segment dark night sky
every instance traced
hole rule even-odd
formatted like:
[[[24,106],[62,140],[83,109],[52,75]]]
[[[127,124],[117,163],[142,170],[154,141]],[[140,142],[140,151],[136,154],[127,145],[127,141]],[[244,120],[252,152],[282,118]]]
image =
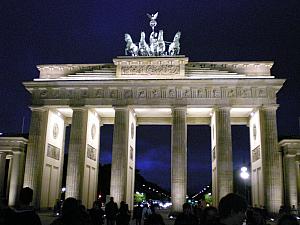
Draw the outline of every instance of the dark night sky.
[[[29,106],[31,98],[22,85],[21,81],[29,81],[38,76],[36,64],[67,63],[112,63],[112,58],[123,54],[125,44],[123,38],[126,32],[130,33],[135,41],[139,40],[140,31],[150,32],[149,21],[145,14],[159,12],[157,29],[164,29],[164,40],[171,40],[178,30],[182,31],[181,46],[181,53],[189,57],[191,61],[270,60],[275,62],[272,72],[277,78],[287,78],[284,88],[278,93],[278,102],[281,106],[278,110],[278,135],[292,135],[299,134],[300,84],[300,2],[287,0],[214,0],[172,1],[168,0],[134,1],[107,1],[67,0],[55,1],[11,0],[2,2],[0,6],[0,99],[2,103],[0,110],[0,132],[11,133],[21,132],[22,118],[25,117],[25,131],[29,130],[30,116]],[[170,189],[170,134],[171,130],[169,126],[139,126],[137,141],[137,166],[145,177]],[[196,192],[204,185],[210,182],[210,134],[208,126],[188,126],[189,192]],[[234,166],[239,167],[243,162],[249,160],[249,144],[247,127],[237,127],[233,126],[233,144]],[[112,126],[105,125],[102,129],[101,157],[104,164],[111,161],[111,152]],[[152,154],[158,152],[162,154]]]

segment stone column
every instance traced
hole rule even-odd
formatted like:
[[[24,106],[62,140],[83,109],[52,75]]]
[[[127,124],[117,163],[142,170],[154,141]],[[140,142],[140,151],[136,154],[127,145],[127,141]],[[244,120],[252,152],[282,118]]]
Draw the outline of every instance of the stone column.
[[[113,141],[112,159],[111,178],[110,194],[118,204],[122,201],[128,202],[130,208],[132,208],[133,198],[134,181],[135,163],[135,133],[136,121],[133,110],[128,107],[115,107],[115,119]]]
[[[22,186],[24,167],[24,152],[19,151],[17,150],[18,151],[13,151],[12,165],[10,183],[9,193],[8,204],[9,206],[13,206],[17,203],[18,197]]]
[[[174,107],[173,110],[172,136],[172,147],[171,145],[172,150],[171,159],[171,187],[172,209],[173,212],[182,212],[182,205],[186,202],[187,186],[187,134],[186,111],[186,107]]]
[[[299,161],[300,156],[298,154],[296,160],[296,172],[297,176],[296,174],[297,180],[297,207],[296,205],[297,209],[299,209],[300,199],[300,167],[299,169],[300,165]]]
[[[84,163],[86,144],[86,138],[88,114],[88,110],[83,108],[73,108],[73,112],[71,129],[69,149],[68,158],[67,174],[66,185],[66,198],[71,197],[78,199],[81,199],[82,195],[81,190],[83,180],[84,168]]]
[[[5,197],[3,196],[4,194],[4,181],[5,175],[6,159],[6,153],[4,152],[0,152],[0,198]]]
[[[293,152],[285,151],[284,152],[284,175],[285,195],[285,204],[286,206],[290,206],[292,208],[293,204],[296,208],[297,206],[297,202],[298,198],[297,193],[297,170],[296,165],[297,167],[296,158],[296,154],[290,154]]]
[[[31,121],[27,151],[26,158],[25,171],[24,178],[24,182],[23,187],[30,187],[33,191],[33,200],[32,204],[38,208],[39,208],[40,197],[41,183],[42,170],[43,164],[43,160],[45,145],[46,133],[47,129],[48,111],[43,108],[33,108],[32,110]]]
[[[260,114],[261,143],[262,155],[262,161],[264,182],[264,199],[265,205],[268,211],[274,213],[278,212],[279,209],[283,202],[282,172],[282,167],[281,156],[278,147],[277,127],[276,118],[276,114],[277,106],[264,106],[259,110]]]
[[[11,176],[12,164],[12,155],[13,157],[12,153],[8,153],[10,154],[7,154],[6,159],[10,160],[9,161],[8,172],[7,179],[6,190],[6,194],[5,196],[7,200],[9,198],[9,194],[10,180]]]
[[[229,193],[233,192],[233,179],[232,156],[232,141],[231,132],[230,111],[230,107],[219,107],[215,108],[212,116],[211,126],[212,132],[212,184],[212,193],[214,201],[214,205],[217,206],[220,199]]]

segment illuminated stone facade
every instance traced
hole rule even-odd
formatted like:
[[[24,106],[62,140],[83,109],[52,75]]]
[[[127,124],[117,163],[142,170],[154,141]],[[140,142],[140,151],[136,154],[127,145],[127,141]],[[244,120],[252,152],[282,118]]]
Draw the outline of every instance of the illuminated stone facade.
[[[220,198],[232,191],[232,152],[231,125],[250,125],[251,152],[253,152],[252,173],[254,202],[265,206],[272,211],[277,211],[282,203],[282,179],[280,163],[280,156],[276,143],[277,139],[276,116],[276,94],[283,85],[284,80],[274,78],[270,73],[273,62],[188,62],[188,58],[183,56],[175,57],[119,57],[113,60],[114,64],[85,64],[39,65],[40,77],[24,84],[32,96],[32,119],[29,138],[24,185],[33,188],[35,192],[34,204],[42,208],[52,206],[58,195],[61,185],[64,138],[66,124],[71,123],[71,132],[67,173],[66,196],[80,198],[89,207],[96,198],[100,129],[101,124],[114,124],[111,182],[111,194],[118,203],[124,199],[132,209],[134,185],[136,126],[140,124],[172,124],[172,141],[171,160],[172,164],[171,181],[173,211],[180,211],[185,199],[187,187],[187,124],[211,125],[212,147],[212,166],[213,198],[216,205]]]
[[[8,205],[13,206],[17,203],[19,194],[23,184],[24,169],[25,163],[25,154],[27,143],[27,139],[22,137],[10,137],[0,136],[0,197],[8,199]],[[7,176],[5,174],[6,163],[9,163],[8,167]],[[6,187],[4,187],[4,180],[6,177]]]
[[[283,163],[284,185],[284,199],[285,205],[290,207],[291,209],[296,208],[294,209],[299,209],[300,201],[300,139],[284,139],[279,142],[279,145],[283,154]]]

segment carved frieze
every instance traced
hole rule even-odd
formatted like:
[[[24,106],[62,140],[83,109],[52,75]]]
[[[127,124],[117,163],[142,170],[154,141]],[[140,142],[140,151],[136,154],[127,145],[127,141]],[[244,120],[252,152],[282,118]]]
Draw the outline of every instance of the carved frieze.
[[[185,98],[191,98],[191,90],[189,89],[183,89],[182,92],[182,97]]]
[[[60,149],[48,143],[47,148],[47,156],[53,159],[58,160],[60,159]]]
[[[212,150],[212,160],[213,162],[216,158],[216,148],[215,146]]]
[[[263,87],[226,87],[217,86],[207,87],[180,87],[176,86],[170,87],[157,87],[127,87],[119,88],[115,87],[105,88],[94,88],[90,89],[86,88],[58,88],[40,89],[34,90],[33,94],[34,98],[41,99],[78,99],[95,98],[118,99],[130,99],[134,98],[141,99],[145,98],[149,99],[166,98],[190,98],[195,99],[200,98],[211,98],[213,99],[220,98],[271,98],[272,99],[276,97],[275,89]]]
[[[104,96],[104,89],[95,89],[95,97],[98,98],[103,98]]]
[[[96,149],[89,145],[87,145],[87,158],[92,159],[90,160],[96,161]]]
[[[179,75],[180,73],[180,66],[178,65],[129,65],[127,66],[122,66],[121,69],[121,75],[159,75]]]
[[[132,89],[127,89],[123,90],[123,97],[126,98],[124,99],[133,98],[133,93]]]
[[[146,98],[147,93],[146,89],[138,89],[137,93],[137,97],[140,98]]]
[[[130,146],[130,159],[133,160],[133,148],[134,147]]]
[[[252,155],[251,153],[252,157],[252,162],[254,162],[260,159],[261,158],[260,151],[260,146],[257,146],[256,148],[252,150]]]

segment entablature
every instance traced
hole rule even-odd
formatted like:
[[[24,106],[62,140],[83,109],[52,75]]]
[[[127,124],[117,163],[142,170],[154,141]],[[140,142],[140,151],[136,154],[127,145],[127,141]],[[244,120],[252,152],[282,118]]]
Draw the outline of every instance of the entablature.
[[[275,78],[270,74],[270,70],[274,63],[269,61],[223,62],[189,62],[187,57],[180,55],[178,56],[162,56],[154,57],[148,56],[139,57],[123,56],[113,59],[113,64],[64,64],[38,65],[37,67],[40,72],[39,78],[34,81],[49,80],[71,80],[75,81],[90,80],[102,80],[135,79],[190,79],[199,78],[203,79],[218,78],[232,79],[239,78]]]
[[[24,84],[27,89],[32,95],[33,105],[74,104],[103,104],[107,105],[124,103],[125,104],[139,104],[143,105],[147,104],[172,105],[179,102],[185,104],[241,104],[243,105],[272,104],[276,103],[276,94],[283,84],[285,80],[279,79],[253,79],[249,80],[245,79],[213,79],[209,80],[195,79],[194,81],[181,79],[183,80],[151,80],[153,81],[139,80],[133,81],[129,80],[107,81],[90,81],[76,82],[72,81],[40,82],[25,82]]]

